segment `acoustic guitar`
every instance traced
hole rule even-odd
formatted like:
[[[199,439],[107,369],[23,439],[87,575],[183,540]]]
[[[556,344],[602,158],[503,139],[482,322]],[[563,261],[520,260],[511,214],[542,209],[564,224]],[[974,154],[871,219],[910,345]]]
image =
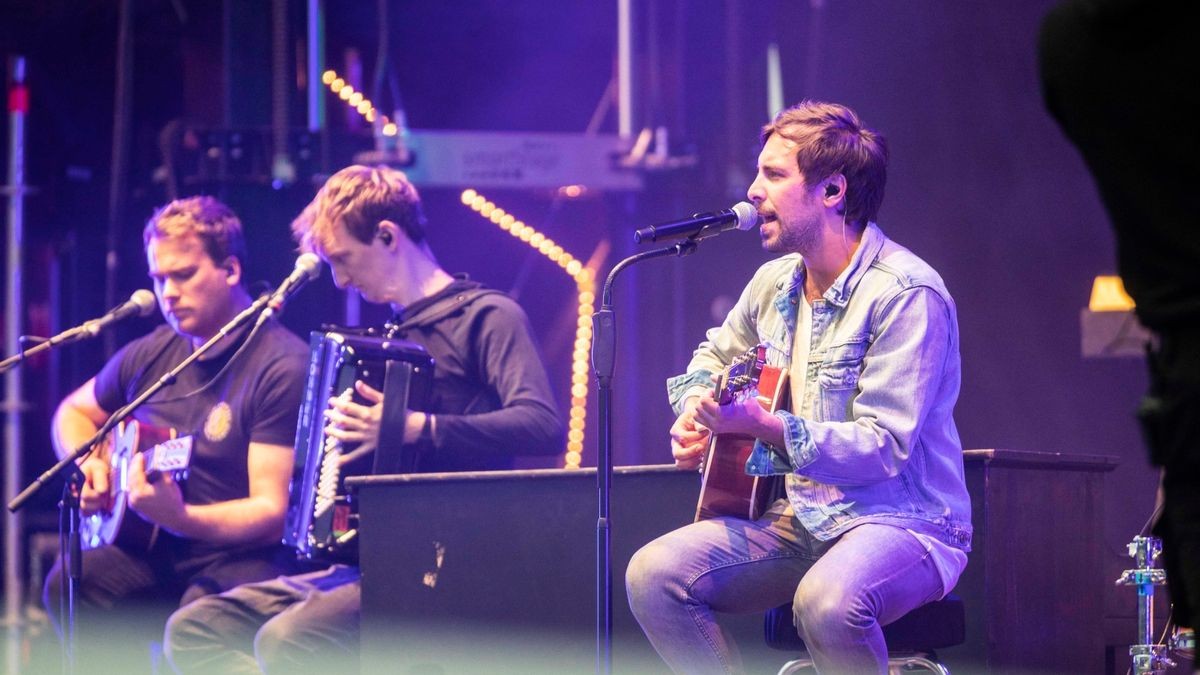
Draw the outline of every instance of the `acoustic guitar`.
[[[135,421],[119,423],[108,439],[110,501],[109,508],[81,518],[80,529],[83,549],[89,549],[115,544],[139,550],[149,549],[157,537],[159,527],[145,520],[136,513],[128,514],[129,474],[136,453],[143,453],[147,480],[152,482],[159,479],[162,474],[170,475],[176,482],[186,480],[192,452],[192,437],[177,438],[176,430],[157,427]]]
[[[723,516],[754,520],[767,509],[776,492],[776,476],[761,477],[747,474],[745,468],[756,440],[753,436],[727,433],[712,435],[703,465],[703,478],[695,517],[696,521]],[[754,397],[769,413],[780,409],[786,404],[787,371],[766,364],[766,345],[758,345],[736,358],[718,377],[712,397],[722,406],[747,397]]]

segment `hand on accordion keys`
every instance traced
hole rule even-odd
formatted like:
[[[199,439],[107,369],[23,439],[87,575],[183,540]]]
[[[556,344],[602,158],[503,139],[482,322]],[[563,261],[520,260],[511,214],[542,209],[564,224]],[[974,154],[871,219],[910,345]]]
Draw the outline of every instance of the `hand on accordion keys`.
[[[348,389],[338,396],[330,398],[329,407],[325,412],[326,421],[325,435],[344,443],[357,443],[357,447],[352,452],[341,456],[339,464],[344,465],[374,451],[378,443],[382,413],[383,393],[361,381],[355,381],[355,391],[371,405],[358,404],[353,400],[352,391]]]
[[[359,443],[358,447],[346,455],[341,456],[339,464],[344,465],[374,451],[378,444],[381,426],[383,393],[359,380],[355,382],[355,391],[372,405],[362,405],[352,400],[353,391],[347,390],[337,397],[330,398],[330,406],[325,412],[326,422],[325,435],[342,443]],[[402,443],[414,443],[427,433],[432,433],[432,416],[420,411],[406,410]]]

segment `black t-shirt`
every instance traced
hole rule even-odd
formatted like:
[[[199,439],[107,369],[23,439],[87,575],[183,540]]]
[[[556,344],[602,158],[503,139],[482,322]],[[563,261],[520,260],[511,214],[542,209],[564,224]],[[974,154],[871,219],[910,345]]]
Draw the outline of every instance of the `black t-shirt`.
[[[423,472],[489,470],[512,468],[516,455],[549,455],[563,451],[564,430],[541,358],[534,342],[527,317],[519,305],[501,292],[480,289],[480,285],[462,276],[440,292],[407,306],[393,321],[396,337],[421,344],[435,360],[433,386],[426,410],[437,417],[433,438],[427,440],[418,469]]]
[[[175,383],[164,388],[134,412],[133,418],[143,423],[176,429],[179,436],[191,435],[194,439],[188,477],[182,488],[188,504],[209,504],[249,496],[247,454],[250,441],[292,447],[307,368],[307,346],[297,337],[273,321],[266,324],[247,342],[248,329],[216,353],[197,361],[184,370]],[[190,342],[165,325],[120,349],[95,378],[95,394],[100,407],[111,413],[128,403],[193,352]],[[172,544],[179,557],[191,557],[242,548],[261,548],[261,545],[220,545],[179,539]]]

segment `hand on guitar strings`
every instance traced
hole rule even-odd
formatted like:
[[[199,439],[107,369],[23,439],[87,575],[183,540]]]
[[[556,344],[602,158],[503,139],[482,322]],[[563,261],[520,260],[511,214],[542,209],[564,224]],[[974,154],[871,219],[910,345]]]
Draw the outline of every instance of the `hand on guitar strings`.
[[[383,393],[360,381],[355,381],[355,391],[371,405],[364,405],[353,401],[348,390],[339,396],[330,398],[329,407],[324,413],[327,421],[325,429],[326,435],[343,443],[358,443],[357,447],[340,458],[339,463],[344,465],[374,451],[378,443],[382,413]]]
[[[685,400],[683,411],[672,426],[670,430],[672,455],[678,468],[691,470],[700,468],[705,456],[710,436],[710,431],[702,425],[697,424],[695,417],[697,406],[700,401],[700,396],[693,396]]]
[[[706,392],[701,396],[696,397],[697,402],[694,415],[694,422],[718,434],[741,434],[754,437],[775,445],[782,445],[784,441],[783,421],[766,410],[764,400],[757,396],[755,390],[748,390],[747,393],[735,396],[731,402],[725,405],[719,405],[714,399],[711,392]]]
[[[109,460],[94,453],[79,465],[79,469],[84,477],[84,482],[80,497],[80,510],[85,517],[98,512],[110,512],[112,507],[111,481]]]
[[[147,479],[145,468],[145,453],[138,452],[133,455],[132,464],[128,472],[129,490],[129,506],[145,518],[177,534],[185,518],[185,506],[181,489],[168,472],[155,472],[153,479]]]

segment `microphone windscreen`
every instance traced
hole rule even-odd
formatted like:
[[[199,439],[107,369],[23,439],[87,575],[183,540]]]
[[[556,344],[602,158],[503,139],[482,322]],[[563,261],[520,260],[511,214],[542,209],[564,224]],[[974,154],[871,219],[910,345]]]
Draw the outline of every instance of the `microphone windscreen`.
[[[737,230],[747,231],[758,225],[760,219],[756,208],[748,202],[743,201],[736,204],[731,209],[737,218]]]
[[[137,307],[138,312],[138,316],[143,317],[148,316],[156,308],[156,297],[151,291],[144,289],[138,289],[130,296],[130,302]]]
[[[296,260],[294,269],[310,280],[314,280],[320,276],[321,261],[317,255],[311,252],[307,252],[300,255]]]

